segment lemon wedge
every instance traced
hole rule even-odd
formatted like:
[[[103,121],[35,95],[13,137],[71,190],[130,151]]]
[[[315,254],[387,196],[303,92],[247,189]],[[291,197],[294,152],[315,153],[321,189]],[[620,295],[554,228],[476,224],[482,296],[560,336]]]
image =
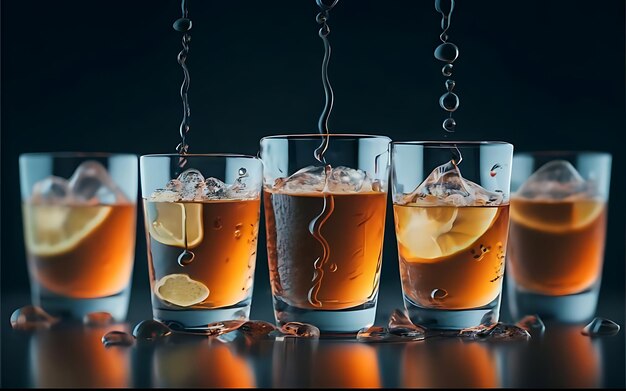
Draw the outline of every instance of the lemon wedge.
[[[395,205],[394,209],[397,239],[404,257],[409,261],[416,258],[421,262],[436,262],[438,258],[444,257],[466,249],[485,233],[492,224],[498,212],[496,207],[461,207],[443,206],[425,207],[414,204]]]
[[[203,302],[209,295],[210,291],[203,283],[193,280],[186,274],[171,274],[163,277],[154,285],[154,291],[157,297],[162,300],[181,307],[188,307]]]
[[[597,219],[599,215],[603,212],[605,203],[603,201],[590,199],[580,200],[567,200],[561,201],[539,200],[532,200],[517,198],[511,199],[511,217],[512,221],[537,230],[552,232],[561,232],[579,229],[585,227]]]
[[[27,249],[31,254],[39,256],[52,256],[61,254],[71,251],[83,240],[99,227],[107,218],[112,210],[111,206],[42,205],[24,204],[23,209],[25,240]]]
[[[194,248],[202,242],[203,236],[202,209],[202,203],[158,202],[147,202],[147,211],[149,231],[152,238],[166,245],[182,248]],[[187,243],[185,247],[185,238]]]

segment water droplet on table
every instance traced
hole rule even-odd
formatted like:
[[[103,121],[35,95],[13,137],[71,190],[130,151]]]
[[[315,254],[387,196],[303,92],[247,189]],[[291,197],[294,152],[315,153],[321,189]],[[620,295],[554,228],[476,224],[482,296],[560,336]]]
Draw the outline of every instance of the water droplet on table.
[[[586,326],[585,326],[581,332],[583,335],[591,337],[614,336],[619,332],[620,328],[619,324],[611,320],[603,318],[596,317]]]
[[[259,339],[267,337],[273,332],[277,330],[276,326],[268,322],[258,320],[254,321],[250,321],[246,322],[239,328],[245,335],[254,339]]]
[[[102,342],[105,347],[116,346],[131,346],[134,344],[134,340],[133,336],[125,332],[119,331],[112,331],[105,334],[102,338]]]
[[[462,338],[466,338],[474,340],[504,341],[521,340],[527,340],[531,338],[531,336],[528,331],[518,326],[501,323],[496,323],[494,324],[486,324],[475,327],[463,329],[459,332],[457,336]]]
[[[47,329],[59,321],[59,319],[50,315],[40,307],[36,306],[28,305],[15,310],[11,315],[10,320],[11,325],[14,330],[21,330],[28,331],[40,329]]]
[[[146,340],[150,341],[155,340],[166,337],[172,334],[172,332],[170,328],[164,324],[158,321],[154,320],[143,320],[134,327],[132,335],[138,340]]]
[[[524,317],[516,323],[516,326],[520,327],[528,331],[531,336],[539,336],[539,337],[543,335],[545,331],[545,325],[539,316],[535,314],[536,315],[528,315]]]
[[[106,312],[92,312],[87,314],[83,318],[83,324],[89,326],[93,326],[98,327],[110,325],[114,322],[114,318],[110,313]]]
[[[320,334],[320,330],[315,326],[299,322],[288,322],[280,327],[280,332],[289,337],[308,338],[319,338]]]

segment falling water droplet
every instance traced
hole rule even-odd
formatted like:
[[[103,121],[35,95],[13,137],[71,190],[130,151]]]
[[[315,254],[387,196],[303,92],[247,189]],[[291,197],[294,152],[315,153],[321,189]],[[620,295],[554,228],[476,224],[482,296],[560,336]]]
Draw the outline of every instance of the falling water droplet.
[[[185,32],[189,31],[192,27],[192,22],[190,19],[186,18],[178,18],[173,24],[173,28],[177,31],[181,32]]]
[[[83,324],[90,326],[94,326],[98,327],[105,326],[112,324],[114,321],[113,317],[110,313],[106,312],[93,312],[86,314],[83,318]]]
[[[439,101],[440,107],[447,111],[452,112],[458,109],[459,103],[459,99],[457,95],[455,93],[451,92],[446,92],[440,97]]]
[[[40,329],[47,329],[59,321],[59,319],[52,316],[38,306],[27,305],[16,310],[11,314],[10,321],[11,325],[14,330],[19,330],[30,331]]]
[[[451,92],[455,87],[455,81],[451,79],[447,79],[445,83],[445,88],[446,86],[447,91]]]
[[[449,77],[452,75],[453,65],[454,64],[447,64],[442,67],[442,72],[443,76]]]
[[[178,264],[183,267],[190,264],[193,260],[195,256],[193,252],[186,250],[185,250],[179,255],[178,260]]]
[[[616,335],[620,329],[620,325],[608,319],[596,317],[580,332],[584,335],[591,337],[612,336]]]
[[[431,299],[439,301],[439,300],[443,300],[444,298],[448,296],[448,292],[444,289],[440,289],[436,288],[431,293]]]
[[[329,268],[331,272],[336,272],[338,269],[338,267],[336,263],[331,263],[333,264],[330,264]]]
[[[133,336],[125,332],[119,331],[112,331],[107,333],[102,337],[101,341],[105,347],[116,346],[130,346],[134,344],[134,340]]]
[[[458,47],[455,44],[448,42],[440,44],[435,50],[434,53],[435,58],[439,60],[444,62],[451,63],[455,61],[458,57],[459,53]]]
[[[172,332],[170,328],[164,324],[158,321],[154,320],[143,320],[135,326],[132,333],[135,338],[139,340],[154,340],[169,336]]]
[[[455,129],[456,125],[456,121],[452,118],[446,118],[443,122],[442,126],[445,131],[449,132],[453,132]]]

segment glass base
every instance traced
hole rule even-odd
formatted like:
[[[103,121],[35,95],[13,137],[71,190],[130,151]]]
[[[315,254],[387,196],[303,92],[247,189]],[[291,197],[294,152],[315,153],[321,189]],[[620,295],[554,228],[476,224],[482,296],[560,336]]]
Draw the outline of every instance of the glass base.
[[[420,307],[404,295],[405,307],[410,319],[414,324],[423,326],[430,329],[451,330],[459,330],[477,326],[483,323],[490,322],[494,323],[499,320],[500,302],[500,294],[497,298],[487,305],[479,308],[458,310],[452,310],[428,308]]]
[[[171,310],[153,308],[153,318],[164,323],[170,323],[174,322],[179,324],[186,329],[202,329],[212,323],[228,320],[248,320],[250,312],[250,302],[246,305],[242,306],[235,306],[226,308],[208,309]]]
[[[375,301],[353,308],[342,310],[314,310],[297,308],[288,304],[277,298],[274,298],[274,305],[276,322],[279,326],[289,322],[298,322],[311,324],[319,328],[321,333],[353,334],[364,328],[369,328],[374,324],[376,312],[376,303]]]
[[[56,295],[46,292],[33,292],[33,304],[39,306],[52,315],[59,316],[65,318],[81,319],[86,315],[93,312],[109,312],[116,321],[125,321],[128,311],[130,292],[129,288],[115,295],[99,298],[84,299],[70,298]]]
[[[598,298],[599,288],[599,284],[585,291],[576,294],[559,296],[550,296],[526,291],[521,289],[509,280],[508,289],[510,311],[512,317],[517,320],[526,315],[538,314],[543,320],[553,320],[565,323],[579,323],[591,320],[595,314]]]

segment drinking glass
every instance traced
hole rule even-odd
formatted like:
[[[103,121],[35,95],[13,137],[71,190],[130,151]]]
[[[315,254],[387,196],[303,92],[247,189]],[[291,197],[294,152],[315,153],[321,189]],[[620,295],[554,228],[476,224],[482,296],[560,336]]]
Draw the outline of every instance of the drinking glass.
[[[610,182],[611,155],[607,153],[558,151],[554,152],[521,153],[514,155],[513,162],[511,209],[511,219],[507,282],[512,316],[519,317],[529,314],[539,314],[542,318],[566,322],[581,322],[592,318],[596,309],[602,274],[606,232],[607,206]]]
[[[399,255],[401,281],[405,307],[410,318],[414,323],[437,329],[459,329],[498,322],[509,220],[509,190],[513,145],[502,142],[441,142],[410,141],[392,143],[392,180],[395,226]]]
[[[116,320],[124,320],[127,314],[136,234],[137,156],[128,154],[76,153],[29,153],[20,155],[20,178],[25,241],[33,302],[52,314],[80,318],[91,312],[109,312]]]
[[[265,137],[261,141],[260,155],[264,165],[264,201],[266,221],[268,258],[276,321],[279,325],[292,321],[311,323],[324,332],[353,333],[374,323],[381,265],[389,166],[389,137],[352,134],[336,134],[323,137],[328,143],[321,163],[313,152],[325,149],[320,134],[300,134],[298,135]]]
[[[170,325],[189,329],[206,327],[209,323],[234,319],[248,319],[253,288],[260,212],[260,194],[262,182],[262,166],[260,160],[252,156],[229,154],[214,154],[192,155],[165,154],[142,156],[140,161],[142,194],[147,238],[153,317]]]

